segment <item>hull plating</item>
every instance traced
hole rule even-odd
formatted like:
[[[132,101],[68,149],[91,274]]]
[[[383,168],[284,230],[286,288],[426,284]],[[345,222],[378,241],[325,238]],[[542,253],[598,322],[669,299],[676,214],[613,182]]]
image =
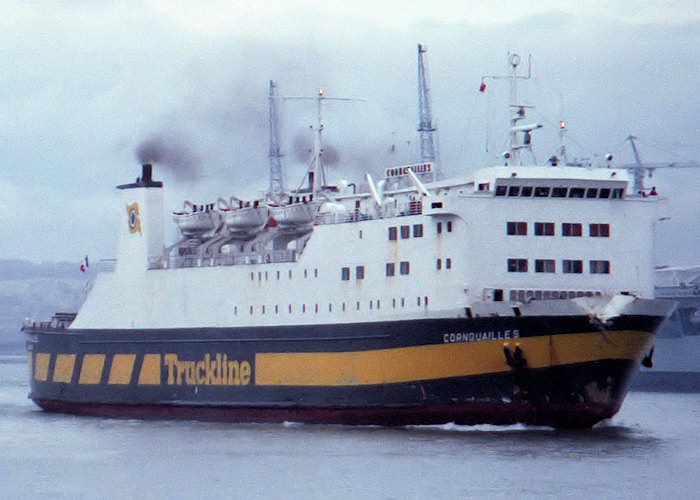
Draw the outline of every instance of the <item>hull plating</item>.
[[[36,331],[28,343],[28,359],[31,370],[31,398],[44,409],[81,414],[134,417],[193,418],[209,420],[394,425],[456,423],[463,424],[520,422],[561,427],[588,427],[615,414],[624,399],[632,374],[653,343],[653,332],[663,318],[640,316],[621,316],[607,332],[593,331],[587,316],[539,318],[508,318],[444,319],[353,325],[236,329],[121,331]]]

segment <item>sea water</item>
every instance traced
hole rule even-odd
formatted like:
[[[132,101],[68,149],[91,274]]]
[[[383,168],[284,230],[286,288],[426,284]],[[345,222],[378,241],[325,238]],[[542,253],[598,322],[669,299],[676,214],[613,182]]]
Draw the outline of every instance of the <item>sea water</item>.
[[[0,356],[0,498],[38,497],[67,498],[397,498],[700,498],[700,394],[630,393],[618,415],[588,431],[558,431],[547,428],[518,426],[422,426],[394,428],[286,424],[262,425],[176,421],[141,421],[72,416],[43,412],[28,399],[28,369],[22,357]]]

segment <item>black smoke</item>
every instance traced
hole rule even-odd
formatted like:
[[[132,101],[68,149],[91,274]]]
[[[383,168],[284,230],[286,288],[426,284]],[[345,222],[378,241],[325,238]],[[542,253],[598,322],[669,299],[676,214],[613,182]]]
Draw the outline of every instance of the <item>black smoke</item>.
[[[170,132],[166,133],[155,134],[142,141],[136,148],[136,155],[140,163],[154,163],[165,169],[177,180],[184,181],[196,178],[201,163],[199,155],[187,145],[189,141],[185,134]]]

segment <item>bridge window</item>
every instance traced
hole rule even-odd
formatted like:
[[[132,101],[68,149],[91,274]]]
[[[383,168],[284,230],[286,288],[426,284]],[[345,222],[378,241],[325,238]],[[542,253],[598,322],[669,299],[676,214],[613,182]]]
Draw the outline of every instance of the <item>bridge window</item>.
[[[508,196],[519,196],[520,194],[520,186],[510,186],[508,192]]]
[[[555,273],[555,261],[551,259],[535,259],[535,273]]]
[[[598,194],[598,188],[589,188],[586,192],[586,198],[597,198]]]
[[[537,186],[539,187],[535,187],[534,196],[537,197],[549,197],[550,192],[550,188],[549,187],[541,186]]]
[[[578,237],[582,236],[582,223],[562,223],[562,236],[567,236]]]
[[[507,224],[507,235],[527,235],[527,222],[510,222],[510,220]]]
[[[601,188],[599,192],[599,198],[609,198],[611,193],[611,189],[607,188]]]
[[[582,260],[563,260],[563,273],[569,273],[582,274]]]
[[[569,197],[574,198],[583,198],[584,196],[585,189],[583,188],[571,188],[569,191]]]
[[[589,233],[590,237],[609,237],[610,233],[609,224],[599,223],[594,223],[589,225]]]
[[[532,196],[533,191],[533,187],[531,186],[523,186],[521,189],[521,191],[520,196],[524,197],[528,197]]]
[[[528,264],[527,259],[507,259],[507,268],[508,272],[527,272],[528,268]]]
[[[505,186],[500,185],[496,187],[496,191],[495,194],[497,196],[505,196],[507,191],[507,187]]]
[[[567,195],[568,188],[564,187],[554,187],[552,190],[552,197],[556,197],[561,198],[568,196]]]
[[[592,260],[589,262],[590,270],[590,274],[610,274],[610,262],[606,260]]]
[[[553,222],[535,222],[534,224],[535,236],[553,236],[555,231],[554,232],[555,227]]]

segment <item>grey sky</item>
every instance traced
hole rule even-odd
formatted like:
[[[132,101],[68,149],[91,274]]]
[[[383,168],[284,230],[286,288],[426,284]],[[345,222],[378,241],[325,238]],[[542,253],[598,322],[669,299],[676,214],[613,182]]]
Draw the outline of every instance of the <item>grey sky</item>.
[[[0,258],[26,258],[37,261],[113,257],[116,247],[117,184],[131,181],[139,172],[136,150],[145,140],[166,140],[180,156],[179,169],[156,166],[156,176],[167,183],[166,210],[177,210],[186,197],[202,203],[243,191],[250,196],[267,187],[267,83],[275,78],[281,95],[312,95],[320,87],[330,96],[364,98],[366,102],[329,104],[325,117],[328,142],[338,151],[339,162],[332,172],[352,172],[357,179],[368,170],[378,175],[384,167],[416,159],[416,43],[425,43],[442,169],[450,175],[490,164],[505,140],[506,119],[500,107],[508,91],[504,84],[489,83],[486,96],[477,92],[482,75],[505,72],[507,50],[534,55],[534,82],[522,91],[538,106],[535,119],[546,126],[534,136],[539,160],[545,160],[559,145],[555,124],[564,117],[570,130],[567,143],[574,156],[588,157],[612,151],[623,164],[633,161],[624,139],[629,133],[639,136],[642,155],[648,161],[700,161],[700,2],[603,1],[331,2],[55,1],[4,1],[0,21],[0,166]],[[659,264],[688,264],[700,262],[700,169],[658,173],[648,182],[670,198],[669,219],[660,230]],[[288,102],[281,108],[284,161],[287,184],[295,187],[304,171],[296,152],[308,136],[314,113],[307,104]]]

